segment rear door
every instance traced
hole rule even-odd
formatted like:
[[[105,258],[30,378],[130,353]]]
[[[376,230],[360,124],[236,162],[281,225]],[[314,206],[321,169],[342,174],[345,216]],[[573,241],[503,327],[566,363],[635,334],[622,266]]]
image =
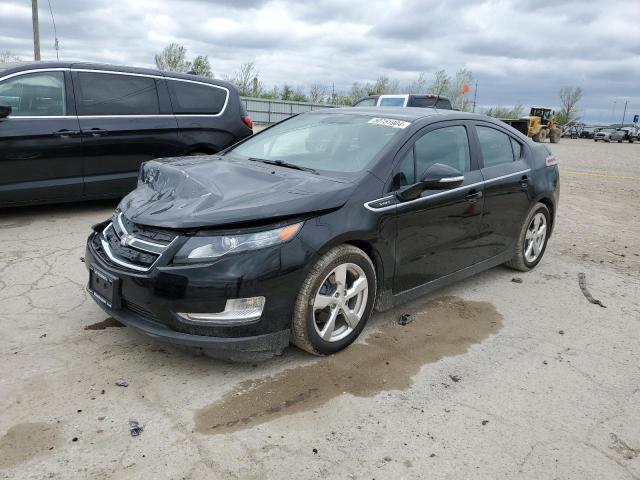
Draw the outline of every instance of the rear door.
[[[526,145],[499,127],[488,123],[475,122],[475,136],[481,156],[481,171],[484,182],[484,209],[482,218],[480,238],[478,242],[478,248],[485,260],[504,252],[513,245],[530,206],[532,192],[530,168],[526,160]]]
[[[441,163],[454,167],[463,173],[464,181],[460,187],[450,190],[426,190],[418,199],[397,204],[396,270],[394,292],[398,293],[424,284],[474,264],[479,260],[475,247],[482,212],[482,178],[468,140],[467,124],[444,122],[424,128],[401,152],[402,158],[394,178],[395,188],[415,183],[433,163]]]
[[[79,69],[73,71],[73,77],[84,156],[84,194],[91,197],[122,196],[135,188],[140,164],[145,161],[161,157],[170,157],[180,153],[176,120],[169,110],[164,110],[158,91],[164,79],[147,75]]]
[[[230,93],[227,88],[220,86],[193,80],[166,77],[166,83],[170,96],[174,114],[179,128],[179,137],[181,142],[190,152],[209,153],[215,153],[236,142],[238,138],[233,132],[238,130],[238,126],[246,128],[242,122],[241,111],[236,107],[236,112],[226,112]]]
[[[0,121],[0,204],[7,204],[79,198],[82,194],[82,155],[78,121],[75,112],[70,78],[65,69],[13,73],[0,81],[0,104],[11,105],[12,111],[10,116]]]

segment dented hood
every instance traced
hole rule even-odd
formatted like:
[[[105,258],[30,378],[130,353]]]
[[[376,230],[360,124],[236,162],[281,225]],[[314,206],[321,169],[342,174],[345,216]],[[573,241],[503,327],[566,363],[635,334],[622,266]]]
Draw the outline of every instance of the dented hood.
[[[319,211],[337,208],[344,204],[352,191],[354,185],[343,180],[256,162],[208,156],[204,157],[186,157],[148,161],[142,165],[138,187],[121,201],[120,208],[128,219],[140,224],[160,227],[182,229],[268,221]]]

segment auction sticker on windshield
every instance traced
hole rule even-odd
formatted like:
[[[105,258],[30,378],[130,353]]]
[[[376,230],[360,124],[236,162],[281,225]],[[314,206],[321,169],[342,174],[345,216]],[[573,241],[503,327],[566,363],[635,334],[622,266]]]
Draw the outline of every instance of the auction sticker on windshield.
[[[368,123],[373,124],[388,126],[394,128],[398,128],[403,129],[409,126],[410,122],[400,120],[384,118],[376,118],[378,117],[370,119]]]

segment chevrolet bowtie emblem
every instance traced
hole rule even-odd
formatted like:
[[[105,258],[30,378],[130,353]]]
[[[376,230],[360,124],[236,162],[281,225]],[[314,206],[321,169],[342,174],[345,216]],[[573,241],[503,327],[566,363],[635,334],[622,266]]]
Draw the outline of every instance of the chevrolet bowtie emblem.
[[[129,234],[124,234],[120,239],[120,243],[122,247],[130,246],[134,238],[133,236]]]

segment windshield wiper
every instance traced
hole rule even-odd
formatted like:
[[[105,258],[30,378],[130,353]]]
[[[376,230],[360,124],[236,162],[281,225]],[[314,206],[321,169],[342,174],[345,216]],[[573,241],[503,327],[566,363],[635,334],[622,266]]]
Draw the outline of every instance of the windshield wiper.
[[[293,169],[310,172],[310,173],[317,174],[318,172],[314,169],[309,167],[305,167],[290,163],[280,160],[270,160],[266,159],[254,158],[250,157],[249,160],[252,161],[256,161],[261,162],[266,164],[275,165],[287,168]]]

